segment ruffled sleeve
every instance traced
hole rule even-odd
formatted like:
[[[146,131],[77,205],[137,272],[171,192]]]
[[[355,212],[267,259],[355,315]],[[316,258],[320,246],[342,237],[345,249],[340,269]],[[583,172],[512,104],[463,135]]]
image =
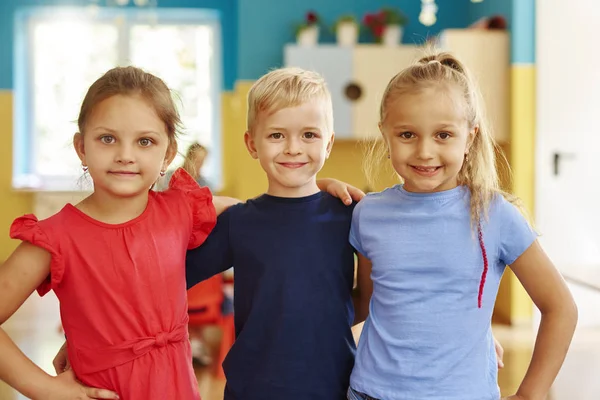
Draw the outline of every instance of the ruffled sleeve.
[[[52,243],[50,238],[40,225],[37,218],[32,213],[18,218],[12,224],[10,230],[10,237],[14,239],[25,241],[42,248],[49,252],[51,256],[50,274],[46,280],[36,289],[41,297],[59,285],[62,279],[64,272],[64,264],[56,245]]]
[[[174,190],[181,191],[184,196],[192,218],[192,233],[188,245],[188,249],[196,248],[202,244],[216,225],[216,212],[212,200],[212,195],[210,191],[207,187],[200,187],[196,181],[183,169],[179,168],[174,173],[169,182],[169,189]]]

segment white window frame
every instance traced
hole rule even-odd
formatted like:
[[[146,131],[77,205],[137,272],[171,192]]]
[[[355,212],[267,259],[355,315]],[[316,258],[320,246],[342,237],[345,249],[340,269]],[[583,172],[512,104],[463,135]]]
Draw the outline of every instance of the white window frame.
[[[212,29],[212,37],[213,51],[210,64],[211,74],[212,129],[211,133],[210,154],[202,170],[216,191],[222,187],[222,146],[221,121],[222,59],[221,24],[219,12],[215,10],[195,9],[177,9],[161,8],[149,9],[94,7],[28,7],[17,11],[15,18],[14,70],[13,149],[13,166],[12,183],[13,189],[25,191],[84,191],[90,189],[82,185],[81,175],[46,175],[36,172],[36,147],[32,146],[37,134],[34,127],[35,116],[32,104],[35,94],[31,85],[34,66],[32,44],[33,23],[37,21],[49,21],[64,17],[71,18],[88,19],[95,22],[109,22],[119,18],[121,22],[119,30],[118,49],[118,65],[128,65],[130,29],[135,25],[152,23],[170,25],[205,25]],[[75,132],[65,132],[65,142],[69,141],[69,135]],[[198,140],[196,137],[185,137],[186,141]],[[185,152],[186,148],[180,148],[180,152]],[[76,116],[78,110],[73,110]]]

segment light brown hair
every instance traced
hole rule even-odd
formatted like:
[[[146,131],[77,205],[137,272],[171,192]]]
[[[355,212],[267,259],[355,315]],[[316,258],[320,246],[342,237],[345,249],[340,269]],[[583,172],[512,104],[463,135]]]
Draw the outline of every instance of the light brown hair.
[[[200,172],[196,166],[196,159],[201,153],[203,157],[208,153],[207,149],[198,142],[193,142],[189,147],[185,155],[184,160],[182,167],[196,180],[199,178]]]
[[[171,92],[163,80],[137,67],[128,66],[114,68],[108,71],[90,86],[82,103],[78,119],[79,133],[84,134],[86,123],[96,105],[109,98],[116,95],[123,95],[140,96],[152,106],[160,119],[164,122],[171,147],[176,145],[176,140],[181,123],[180,117],[172,97]]]

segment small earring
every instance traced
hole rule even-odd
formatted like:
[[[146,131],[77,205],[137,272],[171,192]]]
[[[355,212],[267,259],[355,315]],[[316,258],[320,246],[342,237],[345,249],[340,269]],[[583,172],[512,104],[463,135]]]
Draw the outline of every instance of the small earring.
[[[161,177],[165,176],[165,171],[163,170],[160,171],[160,175]]]
[[[390,159],[391,158],[389,153],[387,156],[387,159]]]
[[[468,162],[469,158],[468,157],[468,153],[465,153],[465,162]]]
[[[81,165],[83,166],[81,166],[84,173],[86,173],[88,170],[88,166],[84,164]]]

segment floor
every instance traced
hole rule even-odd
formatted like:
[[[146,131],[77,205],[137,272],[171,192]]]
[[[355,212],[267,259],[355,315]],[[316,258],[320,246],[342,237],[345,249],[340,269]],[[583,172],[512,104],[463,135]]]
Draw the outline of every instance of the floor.
[[[57,330],[59,318],[57,300],[50,295],[41,299],[34,294],[25,304],[4,326],[7,331],[25,353],[46,371],[53,372],[52,360],[63,341],[63,337]],[[548,399],[553,400],[598,400],[600,395],[600,327],[586,327],[578,329],[571,350]],[[504,396],[513,393],[525,373],[531,353],[534,333],[530,327],[513,328],[494,326],[494,332],[505,348],[505,368],[499,373],[499,384]],[[222,400],[224,382],[213,377],[213,367],[198,367],[196,371],[203,400]],[[0,381],[0,400],[18,400],[25,399]],[[218,335],[208,333],[208,337],[216,340]]]

